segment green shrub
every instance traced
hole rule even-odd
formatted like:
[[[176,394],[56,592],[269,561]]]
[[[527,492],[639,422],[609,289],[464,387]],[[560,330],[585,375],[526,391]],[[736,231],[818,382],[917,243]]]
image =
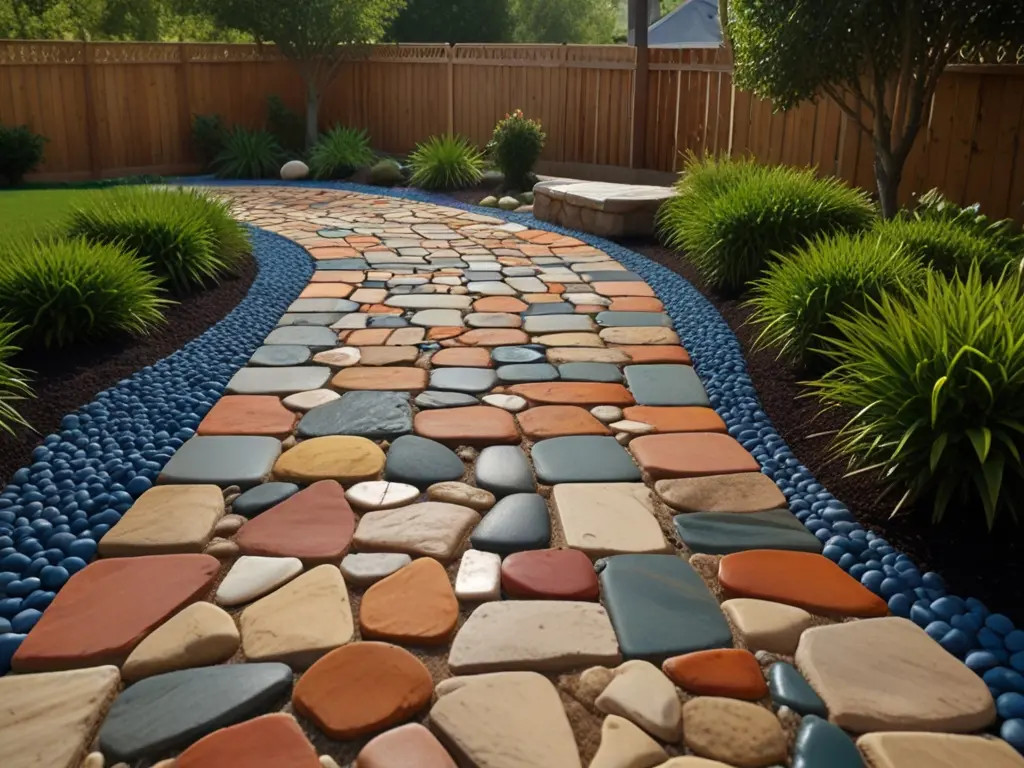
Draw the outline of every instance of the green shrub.
[[[1011,238],[990,237],[978,233],[969,225],[955,219],[907,218],[896,218],[878,223],[877,232],[892,247],[902,247],[922,263],[949,276],[956,274],[965,275],[973,263],[977,263],[984,278],[997,279],[1008,269],[1012,271],[1020,270],[1024,252],[1024,243],[1014,250]]]
[[[143,334],[164,321],[163,310],[170,301],[161,297],[160,280],[148,271],[144,263],[117,245],[91,243],[83,238],[66,240],[21,240],[4,243],[0,261],[0,301],[9,319],[22,329],[20,338],[29,346],[55,349],[85,341],[103,339],[119,333]]]
[[[214,161],[214,168],[217,176],[223,178],[255,179],[277,178],[283,161],[284,153],[277,141],[268,131],[250,131],[237,127],[226,136],[224,148]]]
[[[483,167],[483,158],[479,151],[469,140],[457,135],[439,135],[431,137],[418,145],[410,156],[410,165],[412,169],[411,183],[419,187],[436,190],[449,190],[469,187],[479,182],[482,177]]]
[[[985,281],[976,267],[965,276],[950,279],[928,270],[924,290],[900,300],[887,296],[848,317],[835,318],[837,336],[825,346],[836,367],[811,385],[827,406],[839,405],[856,413],[838,433],[834,447],[856,467],[877,469],[901,496],[896,508],[917,500],[930,502],[934,521],[940,521],[952,501],[956,510],[980,508],[990,529],[1003,511],[1015,516],[1024,496],[1024,471],[1020,455],[1024,448],[1024,299],[1016,276],[994,282]]]
[[[267,130],[276,140],[286,153],[294,157],[299,157],[303,154],[305,147],[305,119],[292,110],[276,95],[269,95],[267,102]]]
[[[333,179],[349,177],[357,168],[366,166],[374,161],[374,155],[370,147],[369,137],[365,130],[341,126],[337,126],[321,137],[310,153],[310,169],[313,176],[320,179]]]
[[[369,182],[374,185],[390,187],[399,185],[403,183],[404,178],[400,164],[396,161],[390,158],[386,158],[381,160],[371,167],[369,171]]]
[[[495,126],[492,138],[487,146],[487,152],[497,167],[503,172],[505,184],[508,189],[522,190],[533,186],[529,182],[529,177],[542,152],[546,138],[539,121],[526,118],[519,108],[507,115]]]
[[[192,144],[205,169],[211,168],[219,155],[223,152],[228,133],[220,115],[216,114],[203,115],[197,114],[192,117],[191,136]]]
[[[850,188],[835,178],[817,179],[812,170],[778,166],[758,166],[749,161],[701,160],[691,157],[677,186],[680,195],[660,208],[658,218],[659,231],[668,246],[685,251],[710,287],[726,293],[737,293],[763,272],[766,266],[778,257],[819,237],[863,230],[873,223],[876,212],[864,192]]]
[[[245,232],[230,215],[228,205],[194,190],[129,187],[95,193],[87,204],[72,213],[68,227],[70,237],[83,237],[92,242],[119,245],[143,259],[155,275],[167,280],[172,290],[180,295],[214,280],[223,273],[235,270],[249,247]]]
[[[848,315],[851,310],[865,310],[870,300],[879,300],[885,292],[897,296],[920,287],[924,278],[924,268],[917,259],[898,248],[892,248],[871,232],[858,235],[836,235],[814,241],[769,265],[765,274],[752,283],[752,297],[748,304],[755,308],[750,320],[761,328],[756,344],[776,347],[781,355],[806,366],[820,364],[819,337],[835,335],[834,317]]]
[[[9,127],[0,125],[0,186],[14,186],[21,183],[25,174],[31,171],[42,162],[46,138],[33,132],[27,125]]]
[[[21,351],[15,344],[15,339],[18,334],[17,326],[12,323],[0,321],[0,431],[13,435],[15,426],[27,426],[26,422],[17,409],[16,403],[30,397],[32,393],[24,372],[10,363],[9,359]]]
[[[960,206],[948,200],[936,189],[932,189],[919,197],[911,216],[920,220],[943,221],[953,223],[970,232],[991,242],[1001,249],[1017,253],[1024,253],[1024,237],[1016,223],[1009,219],[994,221],[980,213],[980,204],[976,203],[965,207]]]

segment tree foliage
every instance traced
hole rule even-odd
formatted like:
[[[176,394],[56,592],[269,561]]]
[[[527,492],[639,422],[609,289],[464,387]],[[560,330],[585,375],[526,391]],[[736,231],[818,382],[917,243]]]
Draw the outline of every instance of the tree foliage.
[[[573,43],[596,44],[612,43],[615,34],[617,9],[614,0],[512,0],[512,10],[514,22],[514,40],[523,43]]]
[[[510,40],[512,35],[512,18],[510,10],[510,0],[410,0],[391,25],[387,38],[398,42],[469,43],[502,42]]]

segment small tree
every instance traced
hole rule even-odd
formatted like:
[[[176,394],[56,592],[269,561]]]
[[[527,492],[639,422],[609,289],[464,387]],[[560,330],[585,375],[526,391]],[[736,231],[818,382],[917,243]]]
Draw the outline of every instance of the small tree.
[[[614,37],[616,22],[616,3],[612,0],[514,0],[512,6],[515,41],[522,43],[575,43],[596,44],[611,43]]]
[[[408,0],[408,4],[391,25],[388,37],[398,42],[447,43],[474,43],[505,42],[511,38],[511,18],[509,8],[510,0]]]
[[[734,50],[736,85],[771,100],[783,110],[823,94],[833,99],[856,127],[872,138],[875,156],[874,167],[883,216],[892,217],[898,211],[898,193],[904,165],[916,139],[943,70],[960,52],[979,56],[1002,47],[1013,49],[1024,41],[1024,2],[1020,0],[832,0],[825,4],[803,0],[729,0],[728,35]]]

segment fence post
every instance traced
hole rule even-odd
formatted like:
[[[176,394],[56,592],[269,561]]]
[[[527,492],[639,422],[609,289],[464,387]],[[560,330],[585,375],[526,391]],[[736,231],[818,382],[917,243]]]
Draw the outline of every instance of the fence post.
[[[94,62],[93,48],[91,43],[83,42],[84,70],[84,96],[86,116],[86,134],[89,158],[90,173],[93,178],[99,178],[101,170],[98,142],[98,121],[95,100],[95,90],[93,66]]]
[[[454,84],[454,45],[448,44],[446,49],[447,63],[447,97],[448,101],[447,120],[447,130],[450,136],[455,133],[455,107]]]
[[[636,58],[634,68],[632,109],[631,168],[640,168],[644,167],[647,132],[647,102],[649,74],[648,23],[647,16],[648,0],[633,0],[631,21],[634,32]]]

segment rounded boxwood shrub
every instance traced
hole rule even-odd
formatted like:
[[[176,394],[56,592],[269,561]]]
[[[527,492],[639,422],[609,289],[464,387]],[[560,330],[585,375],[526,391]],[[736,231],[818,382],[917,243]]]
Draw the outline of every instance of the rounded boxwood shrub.
[[[20,351],[15,342],[19,329],[14,323],[0,321],[0,432],[12,434],[16,426],[27,426],[26,422],[17,409],[17,403],[30,397],[32,393],[27,381],[25,372],[10,363],[10,359]]]
[[[412,174],[410,180],[414,186],[432,190],[450,190],[468,187],[478,183],[482,179],[483,169],[483,159],[479,150],[466,138],[455,135],[440,135],[431,137],[417,146],[409,158]]]
[[[144,263],[117,245],[92,243],[82,238],[65,240],[24,240],[5,243],[0,251],[0,303],[8,319],[21,329],[18,341],[26,346],[54,349],[85,341],[106,339],[118,333],[143,334],[164,321],[163,310],[170,302],[162,296],[159,279],[148,271]]]
[[[516,109],[497,123],[486,149],[488,154],[503,175],[506,188],[510,190],[522,190],[532,187],[530,180],[531,173],[544,148],[546,136],[539,121],[527,118],[521,109]]]
[[[835,335],[834,317],[848,314],[853,309],[864,310],[870,300],[878,300],[886,293],[897,296],[920,287],[924,278],[924,268],[916,258],[899,248],[893,248],[872,232],[858,235],[836,235],[811,242],[768,266],[766,273],[752,283],[752,299],[747,303],[755,309],[749,320],[761,328],[756,344],[778,348],[779,354],[808,367],[820,363],[819,336]]]
[[[931,507],[933,520],[940,521],[949,509],[961,515],[977,511],[990,528],[1004,512],[1015,518],[1024,500],[1024,330],[1024,298],[1016,276],[990,283],[975,266],[961,279],[927,271],[923,291],[898,298],[885,295],[862,311],[834,318],[836,334],[823,348],[836,366],[810,385],[827,406],[838,405],[854,414],[837,435],[834,448],[857,468],[875,469],[892,486],[897,511],[905,504],[919,501]]]
[[[366,130],[337,126],[321,137],[310,153],[310,169],[314,177],[320,179],[336,179],[348,177],[358,169],[371,164],[375,159]]]
[[[42,162],[46,138],[32,131],[27,125],[11,126],[0,125],[0,186],[14,186],[20,184],[24,176]]]

